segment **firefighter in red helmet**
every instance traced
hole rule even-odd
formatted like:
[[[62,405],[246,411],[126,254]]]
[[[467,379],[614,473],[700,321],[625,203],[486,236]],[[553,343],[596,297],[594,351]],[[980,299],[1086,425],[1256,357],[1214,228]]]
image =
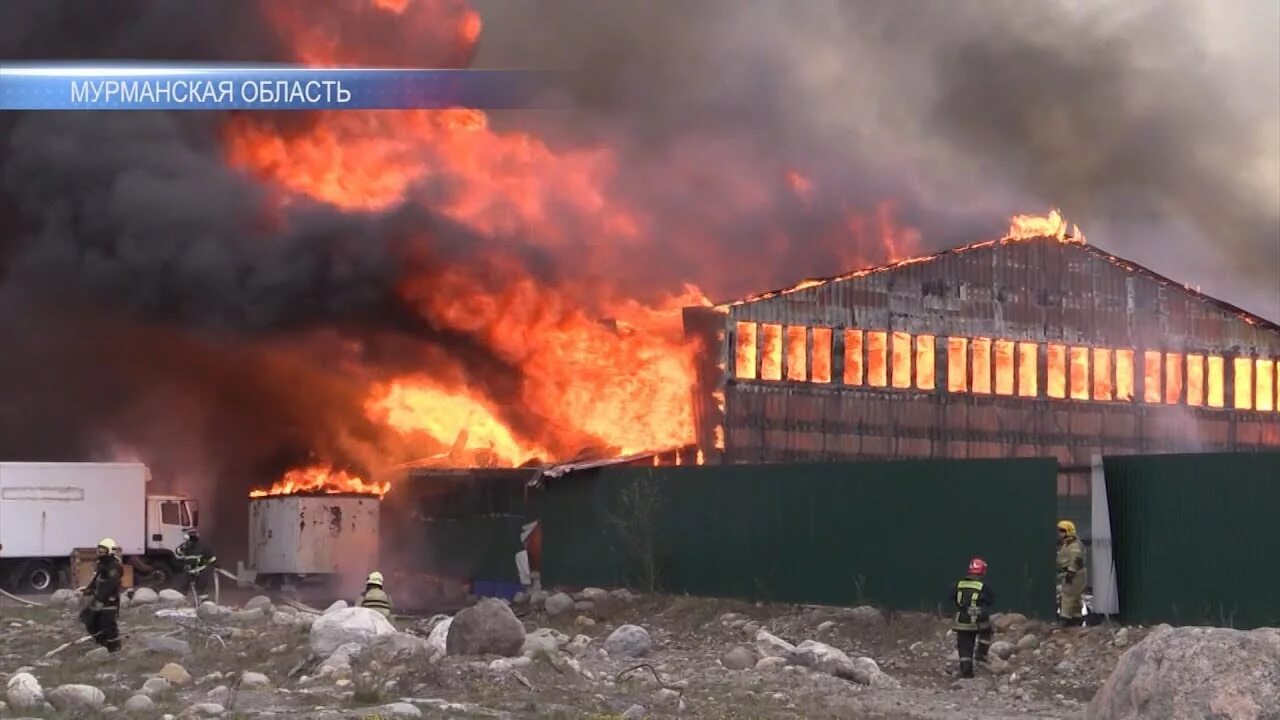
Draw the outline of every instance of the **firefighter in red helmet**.
[[[951,599],[955,607],[953,626],[956,636],[961,678],[974,678],[974,662],[985,663],[992,640],[992,630],[990,620],[991,608],[994,602],[994,594],[985,580],[988,565],[983,559],[976,557],[970,560],[966,576],[956,583]]]

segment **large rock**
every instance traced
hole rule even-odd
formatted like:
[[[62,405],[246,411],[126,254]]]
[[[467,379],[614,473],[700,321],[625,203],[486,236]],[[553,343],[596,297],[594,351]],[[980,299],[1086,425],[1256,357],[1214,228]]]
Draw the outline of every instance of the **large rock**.
[[[143,694],[136,694],[127,699],[122,708],[126,713],[144,715],[149,715],[154,708],[155,704],[153,700],[148,696]]]
[[[312,652],[319,656],[326,657],[343,644],[352,643],[366,644],[379,635],[396,633],[396,629],[388,620],[379,613],[371,609],[362,607],[348,607],[327,612],[315,620],[310,629],[309,642]]]
[[[343,644],[334,650],[320,665],[316,670],[321,677],[333,675],[344,677],[351,673],[351,659],[362,654],[364,646],[359,643],[352,642]]]
[[[192,651],[190,646],[186,641],[176,638],[164,636],[151,637],[146,640],[146,647],[152,652],[177,656],[182,657],[189,656]]]
[[[157,676],[147,679],[139,691],[139,693],[147,696],[153,698],[167,694],[172,689],[172,685],[166,678]]]
[[[182,593],[175,590],[165,588],[158,593],[158,600],[164,603],[174,605],[187,604],[187,599]]]
[[[572,612],[575,608],[575,602],[572,597],[564,593],[557,593],[547,597],[544,603],[544,608],[547,614],[553,616],[557,616]]]
[[[841,672],[846,672],[851,660],[844,652],[829,645],[817,641],[805,640],[797,646],[788,656],[789,662],[793,664],[816,669],[827,674],[836,675]]]
[[[992,619],[992,624],[995,630],[1001,632],[1005,632],[1015,627],[1022,626],[1027,623],[1027,617],[1019,613],[1005,613],[996,615]]]
[[[376,636],[370,643],[371,649],[379,656],[388,660],[407,659],[419,656],[430,656],[433,651],[427,639],[401,632]]]
[[[551,628],[540,628],[526,635],[522,649],[521,654],[527,657],[533,657],[540,654],[555,655],[559,650],[570,642],[571,638],[567,635]]]
[[[258,608],[247,609],[234,611],[230,613],[230,620],[236,624],[245,625],[252,625],[262,623],[269,617],[264,609]]]
[[[436,655],[444,655],[447,651],[447,637],[454,618],[449,617],[442,620],[433,626],[428,635],[427,641],[430,648]]]
[[[772,634],[766,630],[760,629],[755,636],[755,642],[758,653],[764,657],[772,657],[787,658],[797,649],[794,645]]]
[[[1003,640],[992,643],[989,649],[990,654],[1003,660],[1007,660],[1015,651],[1016,646],[1012,643]]]
[[[329,606],[326,609],[323,614],[327,614],[348,608],[349,604],[344,600],[339,599],[335,601]]]
[[[494,654],[509,657],[520,655],[525,639],[525,629],[506,603],[494,598],[484,598],[474,605],[459,612],[453,619],[446,638],[446,650],[448,655],[473,655]]]
[[[181,687],[191,684],[192,680],[192,676],[183,666],[176,663],[166,663],[158,673],[158,677],[165,680],[169,685]]]
[[[97,709],[103,706],[106,700],[104,692],[94,686],[79,684],[67,684],[58,687],[48,694],[48,701],[60,712],[73,712]]]
[[[1092,720],[1198,720],[1205,718],[1220,720],[1257,720],[1280,717],[1280,630],[1269,628],[1248,632],[1222,628],[1160,626],[1141,642],[1124,653],[1109,677],[1088,706],[1086,717]]]
[[[756,653],[753,649],[741,646],[736,646],[725,653],[721,658],[721,664],[726,668],[732,670],[744,670],[754,668],[758,659]]]
[[[257,595],[247,601],[243,607],[244,610],[249,610],[260,609],[269,614],[274,610],[272,601],[270,597],[263,595]]]
[[[44,692],[37,679],[29,673],[19,672],[8,679],[6,697],[10,706],[16,710],[29,710],[41,707],[45,701]]]
[[[150,588],[144,587],[140,587],[134,590],[132,598],[132,604],[140,606],[154,604],[159,602],[160,598],[157,592]]]
[[[860,624],[868,626],[877,626],[884,625],[886,621],[884,615],[881,610],[872,606],[866,605],[850,609],[847,613],[847,617],[854,622]]]
[[[70,607],[78,604],[81,596],[75,590],[67,589],[58,589],[50,597],[49,604],[55,607]]]
[[[244,672],[241,676],[240,683],[240,687],[246,689],[262,689],[270,686],[270,680],[266,675],[255,672]]]
[[[374,717],[399,718],[419,718],[423,716],[422,711],[416,706],[407,702],[395,702],[369,709],[374,712]]]
[[[645,629],[635,625],[622,625],[613,631],[605,641],[604,648],[609,655],[615,657],[639,657],[647,654],[651,646],[651,639],[649,634]]]
[[[209,601],[202,601],[195,611],[198,618],[207,621],[216,621],[230,614],[229,610]]]

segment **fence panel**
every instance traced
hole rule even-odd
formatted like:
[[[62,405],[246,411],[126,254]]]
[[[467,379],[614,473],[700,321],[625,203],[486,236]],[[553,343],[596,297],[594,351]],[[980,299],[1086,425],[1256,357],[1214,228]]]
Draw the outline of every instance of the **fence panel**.
[[[991,565],[990,578],[1003,608],[1043,615],[1051,610],[1053,594],[1053,527],[1056,510],[1056,462],[1051,459],[1012,459],[630,468],[611,468],[566,477],[552,483],[539,503],[543,525],[543,575],[546,582],[580,585],[622,585],[669,592],[759,600],[846,604],[871,602],[893,609],[934,609],[973,554],[985,557]]]
[[[1280,477],[1280,453],[1227,453],[1148,456],[1121,456],[1104,458],[1122,617],[1128,622],[1221,625],[1242,628],[1280,625]]]

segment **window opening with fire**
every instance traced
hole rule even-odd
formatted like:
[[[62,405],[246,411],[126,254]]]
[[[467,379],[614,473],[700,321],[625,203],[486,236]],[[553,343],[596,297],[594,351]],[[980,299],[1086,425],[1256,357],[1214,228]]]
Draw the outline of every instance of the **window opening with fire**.
[[[734,379],[810,383],[876,388],[1078,401],[1131,403],[1138,399],[1150,405],[1181,405],[1219,409],[1227,408],[1226,387],[1232,388],[1232,409],[1280,412],[1280,359],[1241,356],[1230,359],[1206,352],[1174,352],[1105,348],[1049,342],[1041,343],[1000,338],[940,336],[886,330],[820,327],[736,321],[732,353]],[[945,383],[937,376],[941,370],[946,372]],[[945,347],[945,359],[936,351]]]

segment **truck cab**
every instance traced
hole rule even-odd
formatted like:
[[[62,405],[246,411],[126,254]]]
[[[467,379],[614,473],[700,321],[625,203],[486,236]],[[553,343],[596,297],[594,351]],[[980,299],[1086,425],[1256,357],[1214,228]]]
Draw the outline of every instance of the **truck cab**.
[[[188,530],[198,527],[199,521],[198,501],[183,496],[175,495],[148,495],[146,502],[146,549],[148,555],[176,550],[185,540],[185,534]]]

